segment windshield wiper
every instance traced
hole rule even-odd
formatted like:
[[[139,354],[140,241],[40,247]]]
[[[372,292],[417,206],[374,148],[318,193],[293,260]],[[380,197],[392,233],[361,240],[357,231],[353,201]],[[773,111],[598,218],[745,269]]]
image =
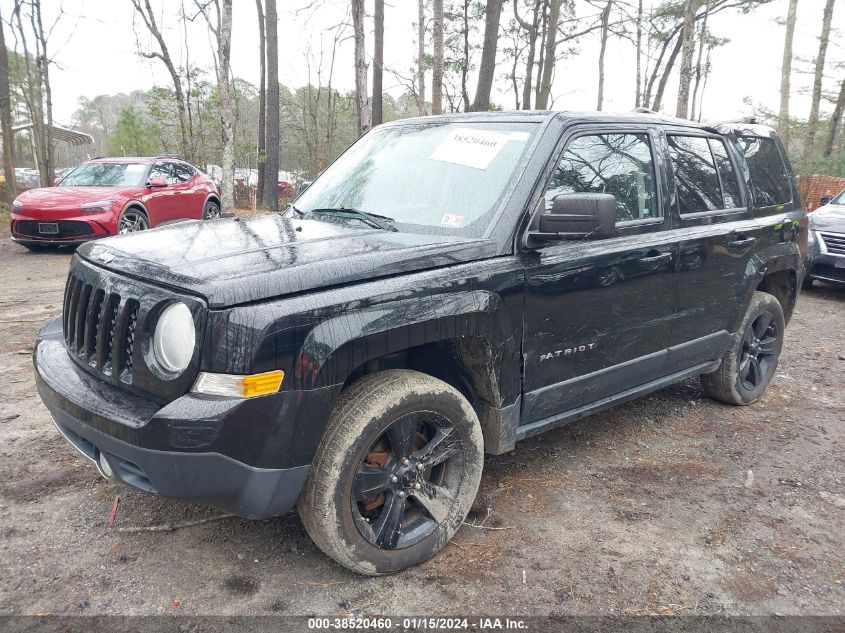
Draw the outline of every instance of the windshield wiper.
[[[366,212],[357,209],[344,207],[338,207],[336,208],[323,208],[313,209],[304,213],[309,214],[321,214],[345,216],[353,217],[362,221],[373,227],[385,230],[397,232],[398,228],[390,223],[395,221],[393,218]]]

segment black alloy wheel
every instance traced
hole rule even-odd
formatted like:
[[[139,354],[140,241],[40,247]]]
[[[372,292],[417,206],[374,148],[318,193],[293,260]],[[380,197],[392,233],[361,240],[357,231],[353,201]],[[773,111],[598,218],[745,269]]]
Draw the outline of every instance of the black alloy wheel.
[[[419,411],[404,415],[392,423],[368,450],[360,462],[353,481],[353,515],[361,535],[371,544],[382,549],[400,549],[418,543],[431,534],[446,517],[457,495],[460,478],[447,477],[447,471],[461,472],[464,460],[462,443],[449,419],[433,411]]]
[[[750,391],[754,391],[770,378],[777,360],[776,355],[779,349],[778,342],[779,335],[773,315],[766,310],[758,316],[748,327],[744,336],[739,369],[739,378],[743,387]]]

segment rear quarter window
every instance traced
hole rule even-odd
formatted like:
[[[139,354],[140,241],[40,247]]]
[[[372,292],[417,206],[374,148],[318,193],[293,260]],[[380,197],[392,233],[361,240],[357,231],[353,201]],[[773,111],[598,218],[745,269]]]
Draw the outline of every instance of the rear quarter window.
[[[755,207],[762,207],[788,203],[792,200],[792,193],[790,183],[790,177],[778,147],[772,139],[753,136],[742,136],[738,138],[739,147],[743,151],[750,173],[753,199]]]

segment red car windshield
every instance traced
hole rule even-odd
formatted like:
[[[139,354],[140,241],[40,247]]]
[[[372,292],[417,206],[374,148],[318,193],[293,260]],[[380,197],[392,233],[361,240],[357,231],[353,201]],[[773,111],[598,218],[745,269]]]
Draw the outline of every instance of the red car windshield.
[[[91,162],[82,164],[72,171],[60,181],[59,186],[139,186],[143,184],[148,165],[143,163],[105,163]]]

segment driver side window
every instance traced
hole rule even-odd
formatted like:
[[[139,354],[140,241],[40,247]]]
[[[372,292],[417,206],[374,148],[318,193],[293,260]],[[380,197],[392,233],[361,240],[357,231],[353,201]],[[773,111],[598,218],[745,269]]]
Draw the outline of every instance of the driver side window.
[[[579,136],[569,142],[552,176],[545,193],[545,206],[547,211],[552,208],[554,198],[558,195],[573,193],[609,193],[616,197],[616,222],[646,220],[659,217],[655,181],[655,169],[649,136],[644,133],[608,133]]]
[[[149,177],[149,180],[158,179],[164,180],[169,184],[173,184],[174,180],[174,176],[169,163],[155,163],[151,169]]]

